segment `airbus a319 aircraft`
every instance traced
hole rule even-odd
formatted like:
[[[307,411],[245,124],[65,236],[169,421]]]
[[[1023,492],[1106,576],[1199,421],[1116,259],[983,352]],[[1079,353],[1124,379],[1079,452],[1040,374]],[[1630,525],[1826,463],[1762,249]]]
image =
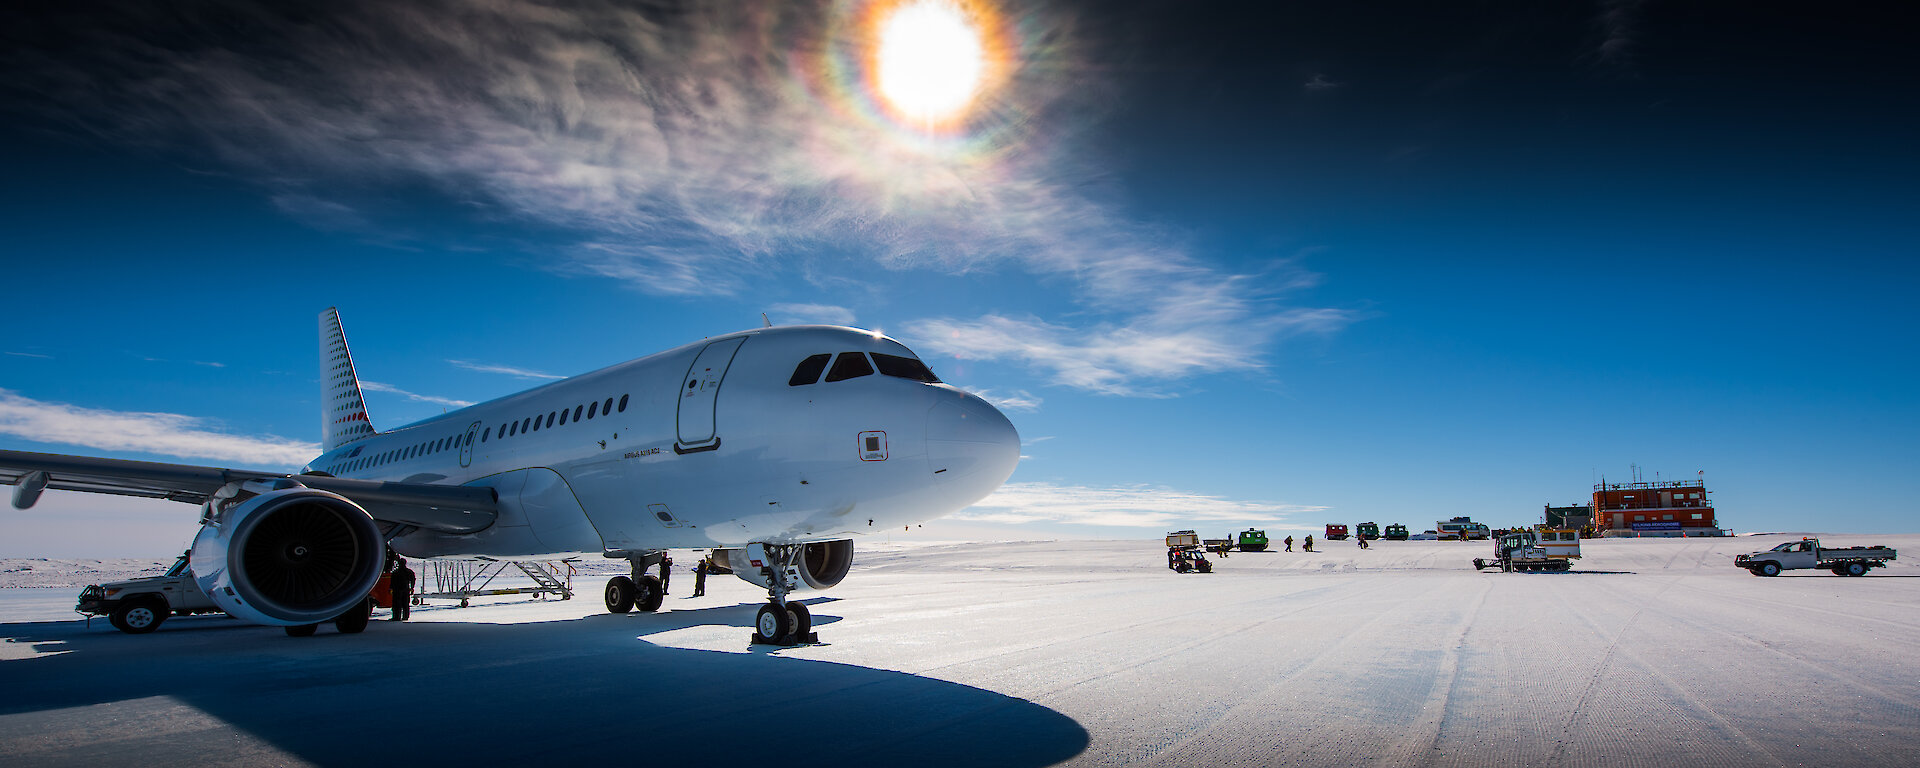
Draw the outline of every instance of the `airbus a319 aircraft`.
[[[943,383],[904,345],[879,333],[834,326],[768,327],[714,337],[383,432],[371,424],[336,309],[320,315],[323,453],[295,474],[0,450],[0,482],[16,485],[13,506],[27,509],[46,488],[159,498],[203,505],[189,563],[197,583],[225,612],[245,620],[297,630],[358,612],[384,569],[387,547],[408,557],[480,557],[527,560],[597,555],[629,559],[633,575],[611,578],[604,593],[609,611],[657,610],[664,594],[658,578],[646,573],[671,548],[707,548],[739,577],[768,589],[769,599],[756,616],[757,640],[786,644],[808,635],[811,616],[791,592],[831,588],[845,577],[852,561],[852,537],[943,516],[979,501],[1008,479],[1018,459],[1019,437],[1008,419],[985,400]]]

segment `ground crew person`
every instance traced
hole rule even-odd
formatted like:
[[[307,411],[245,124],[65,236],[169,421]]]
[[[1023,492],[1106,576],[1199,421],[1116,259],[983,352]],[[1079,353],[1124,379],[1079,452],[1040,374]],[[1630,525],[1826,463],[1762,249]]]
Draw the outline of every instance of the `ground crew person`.
[[[704,596],[704,584],[708,571],[708,560],[702,559],[696,566],[694,573],[696,579],[695,583],[693,596],[696,597]]]
[[[1313,540],[1313,536],[1309,535],[1304,538],[1303,551],[1308,552],[1312,552]]]
[[[1366,549],[1370,548],[1368,541],[1364,536],[1356,536],[1359,548]]]
[[[671,556],[663,554],[663,558],[660,564],[660,578],[663,595],[668,594],[668,587],[670,578],[671,568],[673,562]]]
[[[1289,552],[1293,552],[1293,545],[1294,541],[1293,537],[1290,535],[1284,538],[1285,551]]]
[[[397,565],[390,578],[390,585],[392,609],[391,621],[406,621],[410,614],[410,601],[416,579],[415,573],[408,567],[404,558],[397,558]]]

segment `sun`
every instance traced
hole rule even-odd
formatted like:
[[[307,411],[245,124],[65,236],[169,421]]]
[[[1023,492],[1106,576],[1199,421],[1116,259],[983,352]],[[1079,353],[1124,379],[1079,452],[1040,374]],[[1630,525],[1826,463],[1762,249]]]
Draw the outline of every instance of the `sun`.
[[[987,48],[978,20],[953,0],[910,0],[885,12],[878,21],[878,43],[874,58],[874,84],[882,100],[902,121],[933,129],[960,119],[980,93],[988,70]]]

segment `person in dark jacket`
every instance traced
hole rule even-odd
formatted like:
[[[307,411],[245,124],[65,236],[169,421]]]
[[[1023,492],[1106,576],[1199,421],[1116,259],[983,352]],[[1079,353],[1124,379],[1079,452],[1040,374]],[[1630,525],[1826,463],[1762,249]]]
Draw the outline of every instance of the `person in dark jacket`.
[[[1284,538],[1285,550],[1287,552],[1293,552],[1294,538],[1290,535]]]
[[[1303,551],[1308,552],[1313,552],[1313,537],[1309,535],[1304,538],[1303,547]]]
[[[410,602],[416,579],[416,575],[408,566],[404,558],[396,558],[396,566],[390,577],[390,585],[392,609],[391,621],[406,621],[410,614]]]
[[[662,595],[668,594],[668,588],[673,561],[670,555],[664,555],[660,564],[660,576]]]
[[[695,581],[693,597],[697,597],[704,596],[705,580],[708,573],[708,565],[707,560],[703,559],[696,564],[694,572],[696,581]]]

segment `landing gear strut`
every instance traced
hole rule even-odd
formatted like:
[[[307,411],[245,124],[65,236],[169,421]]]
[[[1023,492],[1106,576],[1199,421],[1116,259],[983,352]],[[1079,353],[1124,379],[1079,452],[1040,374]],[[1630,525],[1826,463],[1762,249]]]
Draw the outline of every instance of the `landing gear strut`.
[[[762,563],[761,572],[768,586],[769,602],[761,607],[756,615],[752,644],[787,646],[818,643],[818,635],[811,630],[811,615],[805,604],[787,599],[798,582],[798,572],[795,566],[803,549],[802,545],[757,544],[749,547],[750,557],[756,549],[763,549],[765,558],[753,558]]]
[[[664,589],[658,577],[646,572],[661,562],[665,553],[661,551],[646,552],[607,552],[607,557],[621,557],[630,561],[633,576],[616,576],[609,580],[605,592],[605,604],[611,613],[626,613],[636,608],[644,612],[654,612],[660,608],[664,599]]]

